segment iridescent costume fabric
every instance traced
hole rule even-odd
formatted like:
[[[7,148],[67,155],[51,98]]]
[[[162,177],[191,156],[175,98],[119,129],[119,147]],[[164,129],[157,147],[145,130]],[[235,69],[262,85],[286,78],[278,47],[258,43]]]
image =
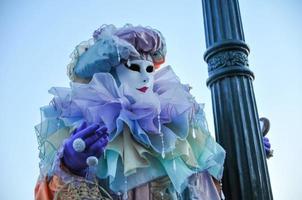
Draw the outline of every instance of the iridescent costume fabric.
[[[108,129],[110,141],[103,155],[99,160],[97,171],[97,176],[101,182],[107,182],[106,188],[113,194],[118,194],[134,190],[148,184],[154,183],[167,176],[168,183],[166,187],[170,195],[169,199],[185,198],[185,192],[190,189],[190,195],[195,195],[197,199],[214,199],[218,197],[213,185],[208,186],[212,176],[219,181],[222,176],[225,153],[221,146],[217,144],[210,134],[208,130],[202,104],[198,104],[190,93],[188,85],[182,84],[169,65],[155,71],[153,93],[147,96],[148,102],[135,102],[127,93],[116,79],[112,66],[131,57],[142,57],[147,58],[149,54],[144,55],[142,49],[137,48],[138,44],[130,46],[138,41],[131,40],[134,33],[113,30],[121,37],[100,37],[102,30],[98,30],[94,35],[96,45],[101,40],[99,49],[95,44],[88,48],[95,48],[94,53],[86,54],[79,59],[81,55],[76,58],[73,64],[69,66],[69,74],[72,80],[79,79],[90,80],[84,83],[71,82],[70,88],[54,87],[49,90],[54,97],[50,105],[41,108],[42,121],[36,128],[39,142],[41,178],[60,177],[63,181],[66,176],[57,171],[59,154],[65,139],[69,137],[71,132],[84,121],[90,124],[96,123]],[[166,44],[162,43],[158,47],[145,52],[154,51],[150,58],[155,62],[162,62]],[[102,49],[110,49],[116,53],[103,54]],[[112,44],[113,39],[115,46],[109,47],[103,44]],[[101,63],[99,57],[100,51],[104,58]],[[204,186],[197,186],[193,182],[197,180],[199,184]],[[200,192],[201,188],[208,191]],[[122,36],[129,39],[122,40]]]

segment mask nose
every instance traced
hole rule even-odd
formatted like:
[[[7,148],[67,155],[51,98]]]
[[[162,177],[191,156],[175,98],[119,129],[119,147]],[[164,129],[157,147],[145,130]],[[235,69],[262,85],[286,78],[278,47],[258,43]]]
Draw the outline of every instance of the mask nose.
[[[149,77],[144,77],[143,81],[144,83],[148,83],[149,81]]]

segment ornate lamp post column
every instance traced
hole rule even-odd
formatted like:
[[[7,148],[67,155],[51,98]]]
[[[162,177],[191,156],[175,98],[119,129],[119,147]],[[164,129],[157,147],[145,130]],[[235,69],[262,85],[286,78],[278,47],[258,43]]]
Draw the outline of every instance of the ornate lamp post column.
[[[202,0],[207,50],[204,55],[204,59],[208,64],[208,70],[209,76],[207,83],[211,91],[215,125],[216,139],[225,149],[227,153],[223,181],[223,188],[227,200],[273,200],[266,160],[259,126],[258,115],[252,82],[254,76],[253,72],[249,69],[248,59],[249,49],[245,42],[238,1],[236,0]]]

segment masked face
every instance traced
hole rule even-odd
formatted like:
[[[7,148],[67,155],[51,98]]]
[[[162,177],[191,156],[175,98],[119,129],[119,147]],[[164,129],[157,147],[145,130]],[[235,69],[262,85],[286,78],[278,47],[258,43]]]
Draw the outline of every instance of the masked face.
[[[143,95],[146,99],[146,95],[153,93],[154,73],[154,66],[152,62],[145,60],[134,60],[130,61],[126,64],[121,64],[116,68],[116,72],[119,80],[124,91],[128,95],[132,96],[135,99],[141,98]]]

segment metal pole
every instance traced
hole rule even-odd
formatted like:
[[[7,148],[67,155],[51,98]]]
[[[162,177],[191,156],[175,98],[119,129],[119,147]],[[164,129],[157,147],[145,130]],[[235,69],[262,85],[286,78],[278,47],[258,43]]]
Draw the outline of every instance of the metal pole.
[[[202,0],[207,50],[204,55],[204,59],[208,64],[208,70],[209,76],[207,84],[211,91],[214,116],[216,139],[226,149],[226,159],[223,180],[223,189],[227,200],[273,200],[268,171],[259,125],[257,108],[252,83],[254,76],[253,72],[249,68],[248,60],[249,48],[245,42],[239,7],[238,0]]]

